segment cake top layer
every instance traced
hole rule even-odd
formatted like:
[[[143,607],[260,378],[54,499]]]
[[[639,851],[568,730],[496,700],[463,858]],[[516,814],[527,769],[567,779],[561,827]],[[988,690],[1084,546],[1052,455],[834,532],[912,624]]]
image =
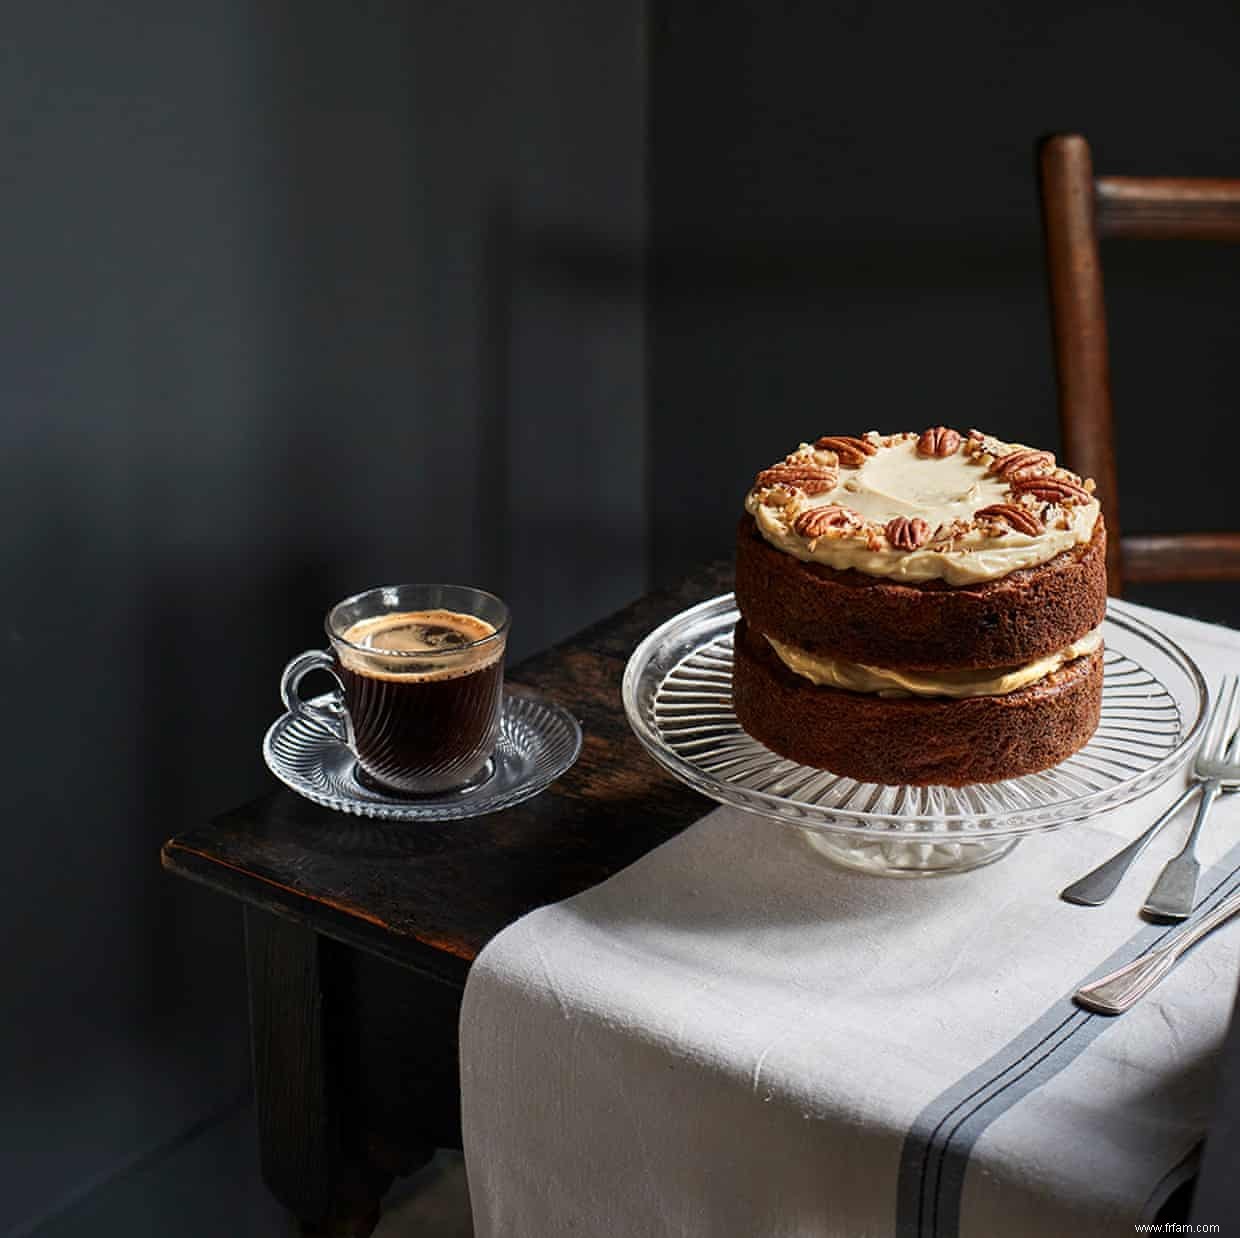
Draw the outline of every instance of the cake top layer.
[[[975,430],[966,437],[943,426],[920,433],[822,437],[759,473],[745,503],[763,537],[775,547],[800,559],[908,582],[941,579],[953,586],[992,580],[1048,561],[1072,546],[1090,541],[1100,511],[1093,483],[1057,466],[1051,453],[996,439]]]

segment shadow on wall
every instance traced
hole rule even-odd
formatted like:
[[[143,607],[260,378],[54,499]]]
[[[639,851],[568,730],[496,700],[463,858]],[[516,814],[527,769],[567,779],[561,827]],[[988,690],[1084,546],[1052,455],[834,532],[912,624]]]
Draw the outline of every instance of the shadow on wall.
[[[270,788],[258,743],[277,710],[278,673],[291,654],[323,644],[322,616],[337,598],[381,581],[447,579],[496,586],[514,602],[516,656],[573,630],[644,587],[640,297],[542,271],[532,238],[572,220],[609,251],[639,250],[642,212],[638,10],[626,4],[593,15],[544,1],[503,13],[403,5],[223,4],[186,14],[127,0],[95,18],[51,0],[18,20],[16,71],[0,78],[9,125],[0,147],[15,175],[5,212],[22,244],[10,254],[3,326],[8,415],[0,423],[8,480],[0,492],[0,562],[11,590],[0,670],[21,711],[6,726],[14,877],[0,929],[13,942],[0,1043],[0,1091],[20,1118],[0,1133],[6,1176],[0,1230],[24,1229],[228,1104],[249,1080],[243,960],[237,908],[159,873],[158,846],[170,833]]]
[[[358,499],[377,515],[354,559],[375,564],[359,580],[450,579],[482,584],[508,596],[515,614],[512,653],[517,657],[575,629],[640,592],[645,585],[643,360],[640,261],[644,217],[642,112],[633,9],[586,16],[567,4],[544,3],[504,14],[378,7],[342,62],[336,14],[284,7],[275,38],[293,53],[280,65],[277,99],[288,101],[277,146],[289,161],[287,223],[281,230],[290,270],[312,280],[294,302],[289,355],[298,359],[288,424],[310,423],[327,442],[294,444],[289,467],[299,474],[322,457],[329,475],[314,478],[329,511],[341,474],[351,474]],[[366,83],[339,74],[341,63],[369,65]],[[321,543],[331,532],[310,514]],[[625,278],[596,279],[600,267]]]

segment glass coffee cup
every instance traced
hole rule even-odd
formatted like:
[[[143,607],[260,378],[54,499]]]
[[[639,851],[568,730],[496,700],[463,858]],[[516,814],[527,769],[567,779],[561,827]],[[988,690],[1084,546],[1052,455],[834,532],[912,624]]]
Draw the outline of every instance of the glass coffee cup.
[[[280,692],[287,710],[328,728],[347,743],[356,760],[359,780],[377,790],[403,795],[431,795],[468,789],[488,779],[499,732],[504,656],[511,615],[501,599],[480,589],[451,585],[401,585],[375,588],[341,601],[329,611],[325,623],[331,651],[308,651],[291,660],[283,673]],[[326,704],[301,699],[299,681],[312,670],[326,670],[336,678],[340,691]]]

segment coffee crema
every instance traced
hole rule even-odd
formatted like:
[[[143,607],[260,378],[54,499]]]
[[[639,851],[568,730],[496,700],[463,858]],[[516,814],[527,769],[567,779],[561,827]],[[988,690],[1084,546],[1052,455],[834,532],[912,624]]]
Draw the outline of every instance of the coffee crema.
[[[448,610],[433,609],[373,616],[356,622],[341,634],[337,655],[342,665],[358,673],[383,678],[414,679],[424,681],[456,678],[479,671],[502,655],[501,642],[491,642],[479,647],[479,643],[496,634],[496,627],[480,617]]]

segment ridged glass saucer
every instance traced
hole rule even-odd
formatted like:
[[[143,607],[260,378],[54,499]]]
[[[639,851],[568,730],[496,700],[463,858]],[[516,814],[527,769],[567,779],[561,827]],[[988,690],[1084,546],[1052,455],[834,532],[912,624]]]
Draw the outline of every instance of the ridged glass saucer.
[[[354,756],[339,734],[303,715],[286,713],[272,725],[263,741],[263,757],[274,775],[301,796],[329,808],[370,818],[397,821],[449,820],[478,816],[510,807],[536,795],[572,766],[581,750],[582,734],[577,720],[563,708],[542,698],[505,691],[496,751],[484,779],[462,790],[417,798],[388,795],[359,780]],[[330,708],[339,701],[335,693],[327,693],[309,703]]]
[[[1102,628],[1106,648],[1101,722],[1087,746],[1050,770],[997,783],[966,786],[892,786],[859,782],[782,758],[748,735],[737,723],[731,703],[732,633],[739,614],[729,593],[686,610],[654,630],[631,654],[622,685],[628,721],[651,756],[673,775],[713,799],[804,829],[812,846],[839,864],[881,875],[922,876],[964,871],[1002,858],[1027,834],[1079,821],[1150,792],[1182,766],[1201,730],[1207,694],[1204,679],[1189,654],[1113,600]]]

